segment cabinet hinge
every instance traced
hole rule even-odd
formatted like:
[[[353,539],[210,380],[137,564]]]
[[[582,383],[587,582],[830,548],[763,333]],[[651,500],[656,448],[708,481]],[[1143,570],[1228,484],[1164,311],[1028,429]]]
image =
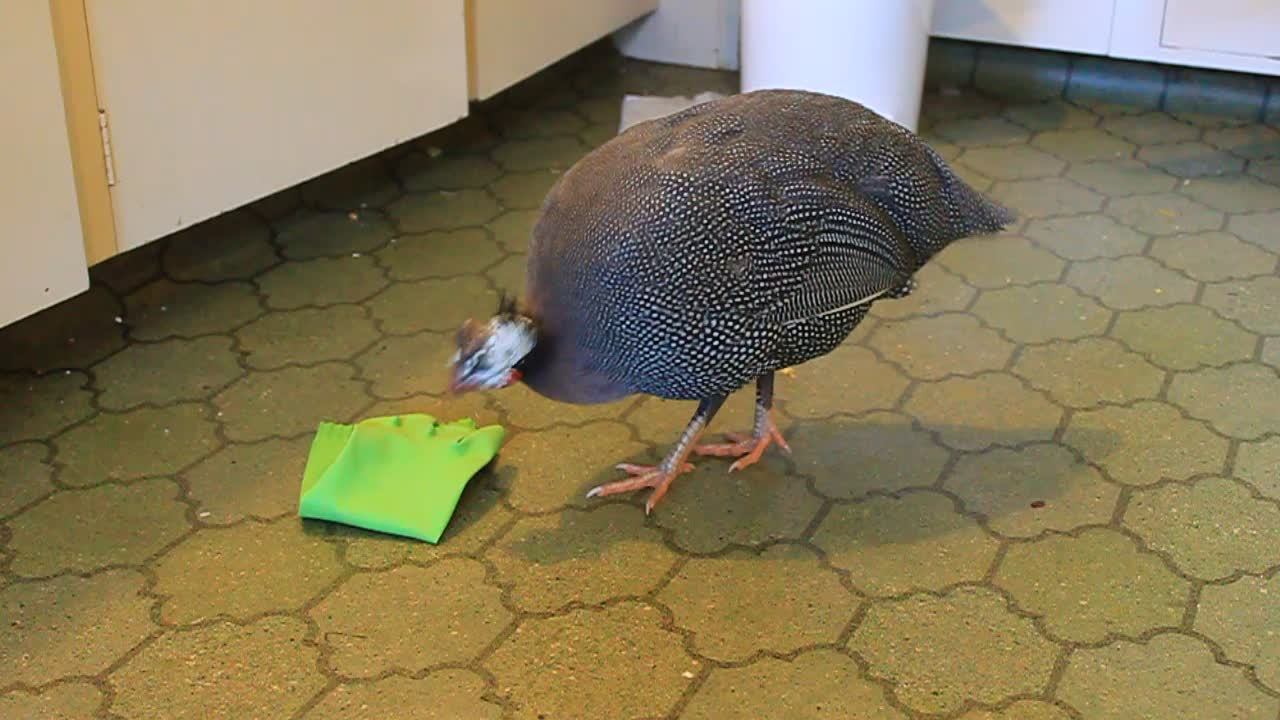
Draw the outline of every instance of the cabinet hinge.
[[[114,186],[116,182],[113,159],[113,156],[107,114],[105,110],[99,109],[99,124],[101,135],[107,179],[107,183],[109,187]]]

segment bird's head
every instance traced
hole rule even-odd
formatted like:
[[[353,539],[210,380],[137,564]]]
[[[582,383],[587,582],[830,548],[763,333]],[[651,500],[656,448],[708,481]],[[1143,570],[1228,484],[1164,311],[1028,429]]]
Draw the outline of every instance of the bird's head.
[[[537,340],[537,329],[532,319],[518,312],[514,301],[504,296],[500,303],[499,311],[484,325],[470,318],[461,325],[456,336],[457,349],[450,363],[452,369],[451,392],[458,393],[477,390],[501,389],[517,382],[522,378],[521,363],[532,350]]]

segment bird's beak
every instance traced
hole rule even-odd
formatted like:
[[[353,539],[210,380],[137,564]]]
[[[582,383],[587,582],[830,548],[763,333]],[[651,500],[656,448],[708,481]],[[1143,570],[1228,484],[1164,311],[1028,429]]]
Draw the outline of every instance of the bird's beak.
[[[469,385],[465,383],[461,374],[459,367],[455,365],[451,370],[451,377],[449,387],[449,393],[455,395],[459,395],[464,393],[471,389]]]

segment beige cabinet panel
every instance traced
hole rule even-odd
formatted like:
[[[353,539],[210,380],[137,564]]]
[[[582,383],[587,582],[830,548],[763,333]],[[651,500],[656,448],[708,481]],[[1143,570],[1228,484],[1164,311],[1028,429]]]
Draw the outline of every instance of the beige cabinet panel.
[[[124,251],[447,124],[467,114],[464,0],[220,0],[214,3],[161,0],[85,0],[99,102],[107,113],[115,179],[111,194],[120,249]]]
[[[8,97],[0,114],[0,244],[0,326],[8,324],[88,289],[88,277],[49,3],[45,0],[6,0],[0,3],[0,83]]]
[[[656,10],[660,0],[467,0],[471,98],[486,99],[591,43]]]

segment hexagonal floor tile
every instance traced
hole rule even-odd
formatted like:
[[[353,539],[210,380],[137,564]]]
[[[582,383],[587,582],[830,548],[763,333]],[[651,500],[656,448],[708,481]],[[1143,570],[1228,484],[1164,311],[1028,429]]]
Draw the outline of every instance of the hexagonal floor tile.
[[[1246,241],[1271,252],[1280,254],[1280,234],[1276,233],[1275,229],[1280,222],[1280,212],[1259,212],[1261,213],[1237,214],[1230,217],[1228,225],[1228,230]]]
[[[539,138],[504,143],[492,152],[492,156],[505,170],[517,172],[552,168],[567,169],[580,159],[588,150],[576,137],[555,137],[553,138]]]
[[[1057,218],[1031,220],[1026,229],[1027,236],[1061,257],[1071,260],[1086,260],[1103,257],[1118,257],[1142,252],[1148,241],[1146,237],[1105,215],[1089,214]]]
[[[202,529],[167,552],[154,566],[157,582],[152,592],[161,597],[159,619],[167,624],[190,624],[217,617],[228,617],[242,622],[262,613],[296,611],[339,578],[343,570],[334,547],[315,533],[309,533],[295,520],[291,518],[268,524],[246,522],[224,529]]]
[[[482,225],[498,215],[500,207],[488,192],[476,188],[457,191],[436,191],[425,194],[410,194],[388,206],[387,211],[400,230],[407,233],[424,233],[432,231],[455,229]]]
[[[1230,479],[1211,476],[1188,485],[1169,484],[1135,493],[1125,513],[1124,523],[1144,539],[1150,547],[1167,555],[1183,573],[1208,581],[1222,580],[1241,572],[1260,573],[1280,564],[1280,509],[1272,502],[1254,497],[1246,487]]]
[[[237,281],[214,284],[176,284],[166,278],[146,285],[125,299],[126,308],[124,317],[133,338],[144,341],[158,341],[173,337],[182,338],[194,338],[210,334],[225,333],[245,324],[261,314],[263,310],[251,284]]]
[[[353,360],[360,369],[360,376],[371,383],[371,390],[376,397],[391,399],[405,398],[418,394],[445,394],[448,390],[449,380],[448,365],[450,358],[457,350],[452,336],[427,332],[409,336],[386,337],[378,341]]]
[[[1155,235],[1171,235],[1221,229],[1224,216],[1219,212],[1188,198],[1170,192],[1111,199],[1106,213],[1124,224],[1144,233]]]
[[[1194,299],[1197,288],[1196,282],[1145,257],[1126,257],[1114,259],[1106,258],[1074,263],[1064,280],[1082,292],[1096,298],[1106,306],[1118,310],[1131,310],[1154,306],[1164,306],[1189,302]]]
[[[866,661],[871,677],[889,682],[898,700],[918,713],[949,713],[961,709],[967,701],[993,705],[1017,696],[1038,694],[1047,687],[1059,650],[1038,634],[1032,622],[1013,613],[1000,595],[986,588],[960,587],[941,596],[923,595],[872,605],[849,644]]]
[[[815,488],[826,497],[840,499],[857,499],[874,492],[894,492],[912,487],[923,488],[931,486],[937,481],[951,454],[933,440],[927,432],[915,428],[910,417],[897,412],[873,412],[855,419],[840,416],[799,424],[788,440],[796,450],[792,458],[797,470],[813,478]]]
[[[1251,485],[1264,496],[1280,501],[1280,475],[1277,471],[1280,466],[1280,437],[1273,437],[1261,441],[1240,443],[1235,463],[1234,474]]]
[[[867,342],[885,357],[890,357],[912,377],[923,380],[937,380],[953,375],[967,375],[1004,368],[1015,347],[1000,337],[998,333],[983,327],[970,315],[955,313],[883,323],[877,326]]]
[[[1095,469],[1077,459],[1060,445],[1035,444],[1016,449],[994,448],[980,454],[962,456],[945,481],[944,488],[957,495],[968,511],[979,513],[990,530],[1005,536],[1023,538],[1035,537],[1047,531],[1068,532],[1085,525],[1101,525],[1110,521],[1119,497],[1119,488],[1105,481]]]
[[[1105,338],[1086,338],[1070,342],[1059,341],[1040,346],[1026,348],[1011,370],[1059,403],[1074,408],[1087,408],[1103,403],[1126,404],[1138,399],[1149,399],[1157,396],[1164,381],[1164,372],[1146,361],[1143,357],[1128,350],[1117,341]]]
[[[82,373],[68,371],[44,376],[18,375],[0,375],[0,445],[51,437],[71,425],[91,416],[94,412],[91,403],[92,393],[85,389],[89,379]]]
[[[1039,133],[1032,139],[1031,144],[1071,163],[1104,160],[1115,160],[1130,157],[1135,150],[1135,146],[1103,130],[1094,128],[1053,130]]]
[[[370,402],[362,383],[354,378],[355,370],[347,364],[329,362],[307,367],[291,367],[279,370],[250,373],[213,398],[228,439],[237,442],[252,442],[275,437],[288,438],[314,431],[319,421],[347,422],[364,406]]]
[[[307,624],[295,618],[272,616],[243,627],[224,621],[194,629],[167,632],[135,655],[111,675],[110,682],[116,691],[110,708],[115,715],[131,718],[165,717],[173,720],[264,717],[296,713],[327,683],[316,667],[318,649],[308,639]]]
[[[1228,442],[1213,433],[1202,423],[1184,418],[1174,406],[1158,401],[1140,401],[1128,407],[1108,407],[1078,412],[1073,415],[1062,439],[1064,443],[1078,450],[1088,461],[1098,465],[1116,482],[1133,486],[1149,486],[1166,479],[1183,480],[1202,474],[1221,472],[1227,453]]]
[[[54,470],[50,462],[50,450],[46,447],[35,442],[15,444],[0,449],[0,518],[7,516],[44,497],[54,490],[52,478]]]
[[[458,230],[434,232],[418,235],[402,237],[379,252],[378,257],[388,268],[388,275],[396,281],[409,281],[479,273],[502,260],[503,250],[481,230],[472,228]]]
[[[1041,343],[1053,340],[1066,340],[1101,334],[1106,329],[1112,313],[1094,300],[1065,285],[1043,283],[1038,285],[1013,287],[982,292],[972,311],[988,323],[1000,329],[1012,340],[1019,343]]]
[[[1063,170],[1066,164],[1052,155],[1032,147],[1021,145],[1004,147],[973,147],[965,151],[959,161],[985,176],[997,180],[1012,180],[1056,176]]]
[[[1047,440],[1053,436],[1061,420],[1062,410],[1034,391],[1026,389],[1014,376],[1003,373],[989,373],[973,378],[956,377],[919,386],[908,400],[903,410],[918,419],[925,428],[937,433],[944,444],[958,450],[980,450],[996,445],[1014,445],[1036,440]]]
[[[7,686],[16,683],[39,686],[70,676],[92,676],[101,673],[149,636],[156,629],[150,620],[151,599],[142,595],[147,579],[135,570],[112,569],[86,577],[67,575],[44,581],[12,583],[0,589],[0,613],[6,620],[4,633],[0,635],[0,685]]]
[[[1249,176],[1235,175],[1203,178],[1185,183],[1179,190],[1184,194],[1194,198],[1205,205],[1230,214],[1259,212],[1280,209],[1280,187],[1273,183]]]
[[[691,633],[694,651],[721,662],[741,662],[760,653],[789,653],[814,644],[835,642],[862,602],[846,590],[834,573],[822,566],[816,553],[801,545],[773,545],[759,554],[740,549],[716,558],[694,558],[684,565],[657,597],[675,614],[675,625]]]
[[[1242,577],[1227,585],[1210,585],[1203,588],[1195,620],[1195,629],[1222,646],[1230,660],[1252,666],[1259,680],[1274,691],[1280,684],[1280,650],[1270,638],[1274,637],[1274,619],[1280,615],[1280,575],[1269,579],[1257,577]]]
[[[436,157],[423,153],[413,153],[405,156],[397,165],[396,173],[410,192],[423,192],[445,190],[457,190],[484,187],[502,174],[501,168],[490,159],[482,155],[458,153],[446,153]]]
[[[855,587],[861,592],[874,597],[895,596],[918,591],[938,592],[959,582],[977,581],[984,577],[996,555],[998,542],[985,533],[976,521],[959,513],[951,499],[935,491],[917,491],[897,497],[874,496],[853,504],[841,504],[832,508],[814,534],[813,543],[822,549],[831,564],[846,571]]]
[[[628,505],[606,505],[589,512],[570,509],[556,515],[521,519],[485,555],[497,567],[502,582],[509,584],[511,601],[522,610],[530,612],[555,612],[572,603],[598,604],[614,597],[645,595],[663,579],[676,558],[662,543],[661,534],[645,523],[644,515]]]
[[[1165,308],[1149,308],[1138,311],[1121,313],[1111,331],[1111,335],[1164,368],[1180,371],[1190,370],[1203,366],[1217,366],[1250,359],[1256,346],[1256,337],[1204,307],[1196,305],[1179,305]]]
[[[58,685],[38,694],[20,690],[15,690],[0,696],[0,716],[18,718],[45,718],[49,720],[73,720],[77,718],[87,718],[95,716],[104,698],[102,693],[97,687],[85,682],[74,682],[66,684]]]
[[[302,211],[282,221],[277,240],[286,259],[299,260],[320,257],[337,257],[370,252],[384,245],[395,233],[394,229],[381,214],[373,212],[320,212]]]
[[[87,486],[106,480],[129,480],[151,476],[172,475],[219,447],[215,424],[203,404],[185,403],[161,408],[142,408],[121,414],[101,414],[55,439],[58,461],[64,466],[60,478],[63,483],[76,486]]]
[[[834,720],[848,718],[863,720],[906,720],[907,716],[889,704],[884,689],[862,677],[856,662],[848,656],[829,649],[802,653],[790,662],[767,656],[745,667],[715,668],[679,716],[687,720],[753,720],[764,717],[783,717],[801,720]]]
[[[178,500],[179,488],[172,481],[152,478],[126,486],[107,484],[84,490],[66,490],[58,492],[8,522],[12,535],[8,544],[14,555],[10,568],[15,573],[29,577],[42,577],[64,572],[89,572],[120,564],[140,565],[190,529],[185,517],[185,505]]]
[[[335,258],[325,257],[283,263],[255,279],[268,307],[277,310],[290,310],[305,307],[322,307],[342,303],[355,303],[364,301],[388,285],[388,281],[371,256],[361,254],[356,256],[347,255]]]
[[[911,316],[963,310],[968,307],[976,293],[975,289],[966,284],[961,278],[942,267],[941,263],[928,263],[916,273],[917,288],[906,298],[874,302],[870,312],[872,316],[889,319],[900,319]]]
[[[338,685],[306,713],[307,720],[374,720],[393,717],[403,720],[499,720],[502,716],[502,707],[485,698],[489,690],[485,679],[473,671],[457,669],[442,669],[419,679],[391,676],[368,683]]]
[[[1249,280],[1229,281],[1208,285],[1201,302],[1226,317],[1236,321],[1248,330],[1269,335],[1280,335],[1280,276],[1268,275]]]
[[[1168,266],[1179,270],[1196,280],[1211,282],[1272,274],[1280,263],[1280,258],[1242,241],[1232,234],[1215,231],[1206,233],[1157,238],[1153,244],[1149,254]]]
[[[169,277],[180,282],[189,281],[216,282],[232,279],[246,279],[279,262],[275,249],[270,242],[270,228],[262,221],[248,212],[242,210],[225,213],[175,234],[165,246],[162,256],[162,266]]]
[[[222,388],[243,373],[229,338],[219,336],[187,340],[170,340],[152,344],[133,344],[94,367],[96,385],[102,389],[97,402],[102,408],[110,410],[127,410],[144,404],[161,405],[176,401],[202,399]]]
[[[594,718],[627,716],[662,717],[669,713],[690,683],[692,660],[682,651],[680,635],[664,629],[662,615],[649,605],[629,600],[600,609],[576,609],[559,616],[527,620],[483,663],[496,679],[499,693],[509,700],[515,720],[576,716]]]
[[[1214,148],[1200,142],[1182,142],[1176,143],[1146,146],[1138,151],[1138,159],[1173,175],[1186,178],[1199,178],[1207,176],[1234,174],[1241,172],[1244,166],[1243,160],[1228,153]]]
[[[1137,160],[1121,159],[1078,163],[1074,163],[1065,171],[1065,177],[1093,190],[1112,197],[1168,192],[1174,190],[1178,184],[1178,179]]]
[[[382,206],[401,195],[401,190],[396,184],[389,169],[385,156],[377,155],[363,160],[354,162],[308,181],[299,188],[300,194],[310,205],[324,209],[350,211]]]
[[[870,351],[862,347],[846,344],[827,355],[794,368],[792,375],[781,378],[776,396],[779,403],[791,417],[817,419],[844,412],[860,412],[877,409],[894,409],[908,384],[908,379],[892,366],[881,361]]]
[[[470,275],[445,279],[436,279],[407,283],[396,283],[367,302],[366,306],[385,334],[407,335],[427,330],[454,333],[468,317],[483,322],[498,309],[498,296],[489,289],[487,282],[478,277]]]
[[[695,461],[695,470],[678,478],[668,496],[653,510],[657,524],[671,533],[672,543],[687,552],[705,554],[718,552],[731,545],[754,546],[781,539],[797,541],[813,521],[823,501],[809,491],[803,480],[784,475],[775,454],[740,472],[729,473],[727,464],[714,458],[703,458]],[[636,501],[645,497],[641,492]]]
[[[508,173],[493,183],[490,189],[503,207],[509,210],[536,211],[541,207],[548,193],[560,176],[560,171],[535,170],[530,172]]]
[[[964,278],[972,285],[980,289],[1002,288],[1012,284],[1027,284],[1044,281],[1055,281],[1061,276],[1065,263],[1057,257],[1023,237],[1010,236],[972,238],[949,246],[937,257],[937,262]]]
[[[410,674],[441,665],[469,663],[502,633],[513,619],[511,613],[500,603],[500,589],[487,583],[485,567],[473,559],[449,558],[427,567],[402,566],[385,572],[361,573],[351,577],[309,611],[331,651],[330,664],[343,677],[368,678],[391,672]],[[369,605],[368,598],[379,598],[379,604]]]
[[[1178,120],[1163,112],[1153,112],[1141,114],[1108,117],[1102,121],[1101,127],[1138,145],[1149,145],[1173,143],[1192,140],[1199,136],[1200,130],[1188,123]]]
[[[333,360],[346,360],[373,344],[380,337],[376,327],[363,308],[350,305],[340,305],[326,308],[310,308],[268,313],[235,332],[242,350],[245,354],[245,362],[254,369],[263,370],[277,369],[288,365],[307,364]]]
[[[1169,400],[1185,409],[1191,416],[1207,421],[1218,431],[1236,438],[1249,440],[1258,439],[1265,435],[1280,432],[1280,371],[1259,363],[1243,363],[1220,368],[1208,368],[1175,376],[1168,393]]]
[[[998,182],[992,189],[991,194],[993,198],[1028,218],[1044,217],[1091,212],[1101,209],[1104,197],[1070,180],[1062,178],[1042,178],[1044,179]]]
[[[260,520],[273,520],[296,512],[300,485],[311,440],[310,436],[293,440],[273,439],[250,445],[229,445],[185,472],[184,477],[190,498],[196,503],[196,516],[202,524],[227,525],[248,517]]]
[[[104,285],[95,282],[87,291],[0,329],[0,343],[7,349],[0,357],[0,371],[27,371],[40,374],[59,369],[85,368],[120,349],[125,344],[122,306]]]
[[[617,479],[621,474],[612,468],[618,463],[642,460],[646,446],[634,440],[630,429],[621,423],[610,421],[600,421],[581,428],[557,428],[534,432],[520,432],[507,441],[498,459],[495,471],[498,485],[508,491],[508,500],[516,508],[525,512],[542,513],[568,506],[587,507],[593,504],[584,496],[594,485]],[[677,486],[690,480],[687,474],[675,481]]]
[[[1210,648],[1197,639],[1177,634],[1160,634],[1143,643],[1122,642],[1100,648],[1078,649],[1069,657],[1057,694],[1080,711],[1081,716],[1101,720],[1129,720],[1133,718],[1157,718],[1194,717],[1209,720],[1271,720],[1280,709],[1280,700],[1269,696],[1251,684],[1242,670],[1217,664]]]
[[[1092,528],[1077,536],[1049,536],[1032,543],[1012,545],[993,578],[996,585],[1008,592],[1019,606],[1041,618],[1049,634],[1070,642],[1097,643],[1121,637],[1133,639],[1158,628],[1174,629],[1181,624],[1190,598],[1191,583],[1171,572],[1157,556],[1142,552],[1129,537],[1110,529]]]

